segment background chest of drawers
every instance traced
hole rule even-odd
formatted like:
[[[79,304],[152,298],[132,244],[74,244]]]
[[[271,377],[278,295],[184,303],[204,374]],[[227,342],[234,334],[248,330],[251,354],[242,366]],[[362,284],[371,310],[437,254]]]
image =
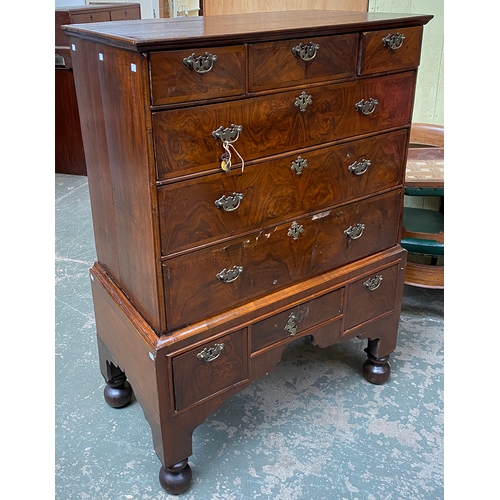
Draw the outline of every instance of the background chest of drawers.
[[[86,175],[86,167],[74,81],[69,40],[61,26],[73,23],[89,23],[107,21],[116,21],[130,19],[141,19],[140,3],[115,3],[109,4],[61,7],[55,9],[55,166],[55,173]]]
[[[152,429],[154,446],[162,464],[159,481],[168,492],[180,493],[190,485],[191,432],[224,401],[278,364],[285,345],[302,335],[322,347],[357,336],[368,340],[364,377],[372,383],[385,383],[391,371],[387,359],[396,346],[406,255],[400,246],[404,169],[423,27],[432,16],[316,11],[284,12],[176,20],[167,19],[66,26],[70,38],[85,148],[98,259],[91,271],[101,370],[106,380],[105,399],[111,406],[124,406],[131,398],[130,382]]]

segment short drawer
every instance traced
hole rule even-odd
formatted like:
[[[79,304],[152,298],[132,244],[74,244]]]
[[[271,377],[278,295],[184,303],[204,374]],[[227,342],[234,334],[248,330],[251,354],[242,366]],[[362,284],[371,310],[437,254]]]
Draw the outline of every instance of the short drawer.
[[[133,6],[123,9],[111,10],[110,15],[111,17],[111,21],[126,20],[133,20],[141,18],[140,7],[131,7]]]
[[[277,223],[285,218],[296,217],[392,188],[402,184],[406,143],[406,129],[378,136],[312,151],[246,167],[243,174],[239,168],[227,173],[219,173],[161,187],[158,191],[161,245],[163,255],[233,236]]]
[[[298,336],[316,326],[341,314],[342,310],[342,303],[343,289],[339,289],[299,305],[293,308],[261,321],[252,326],[251,340],[252,352],[255,352],[263,348],[288,338]]]
[[[393,246],[397,243],[402,200],[402,188],[378,196],[305,217],[223,243],[182,255],[163,261],[163,273],[167,326],[169,331],[224,311],[250,300]]]
[[[249,91],[252,92],[345,78],[353,78],[355,73],[358,35],[354,34],[330,36],[253,44],[249,44]]]
[[[110,11],[96,11],[94,12],[85,13],[79,14],[75,14],[71,15],[71,22],[74,24],[84,23],[105,22],[111,20]]]
[[[347,285],[345,307],[345,322],[344,329],[347,330],[393,310],[399,273],[397,264],[372,274],[351,284]]]
[[[151,97],[153,106],[188,101],[201,100],[241,95],[245,93],[246,54],[244,45],[224,47],[201,48],[185,50],[154,52],[150,53]]]
[[[158,180],[163,180],[212,169],[220,169],[221,157],[224,152],[223,141],[229,139],[245,161],[252,160],[355,136],[410,124],[410,120],[415,79],[415,71],[399,74],[365,79],[361,81],[326,85],[256,97],[230,102],[209,104],[192,108],[166,110],[153,113],[153,127]],[[233,151],[234,169],[240,160]]]
[[[216,394],[248,379],[248,353],[247,330],[242,329],[223,337],[200,346],[187,352],[174,357],[172,361],[175,407],[178,411],[206,398]]]
[[[423,27],[413,27],[411,28],[396,29],[391,31],[377,31],[367,32],[362,34],[360,43],[361,47],[358,69],[358,75],[368,75],[380,72],[395,70],[405,70],[418,67],[420,60],[420,52],[422,39]]]

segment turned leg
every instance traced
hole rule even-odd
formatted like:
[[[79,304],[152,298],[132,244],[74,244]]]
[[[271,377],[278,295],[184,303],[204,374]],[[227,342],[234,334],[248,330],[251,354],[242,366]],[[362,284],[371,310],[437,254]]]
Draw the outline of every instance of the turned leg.
[[[186,491],[190,487],[192,476],[192,472],[187,459],[186,459],[178,463],[168,467],[161,467],[159,474],[159,481],[164,490],[171,494],[177,495]]]
[[[391,371],[388,361],[389,359],[389,355],[378,358],[373,354],[379,342],[370,340],[368,342],[368,346],[365,350],[368,357],[363,366],[363,374],[366,380],[377,385],[385,383],[389,378]]]
[[[132,388],[126,377],[125,373],[119,368],[115,366],[111,363],[107,362],[107,369],[108,379],[104,391],[104,399],[112,408],[120,408],[126,406],[131,401],[132,395]]]

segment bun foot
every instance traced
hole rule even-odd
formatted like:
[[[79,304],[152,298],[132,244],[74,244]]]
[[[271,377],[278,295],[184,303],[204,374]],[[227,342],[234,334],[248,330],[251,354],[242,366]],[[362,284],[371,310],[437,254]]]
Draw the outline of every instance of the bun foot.
[[[192,472],[187,459],[169,467],[161,467],[159,474],[159,480],[161,487],[169,493],[176,495],[184,492],[190,487],[192,476]]]
[[[373,356],[370,352],[367,352],[368,358],[365,362],[363,366],[363,374],[365,379],[371,383],[379,385],[385,383],[388,379],[390,375],[391,371],[389,363],[388,364],[389,355],[381,358],[377,358]]]
[[[104,389],[104,398],[107,404],[114,408],[120,408],[125,406],[131,401],[132,397],[132,388],[129,382],[125,378],[121,378],[113,381],[108,381]]]

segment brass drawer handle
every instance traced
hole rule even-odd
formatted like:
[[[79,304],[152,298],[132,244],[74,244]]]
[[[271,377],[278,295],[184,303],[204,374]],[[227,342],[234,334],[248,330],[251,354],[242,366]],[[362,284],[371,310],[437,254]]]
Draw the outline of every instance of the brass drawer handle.
[[[349,171],[354,175],[358,176],[364,174],[371,165],[371,161],[367,159],[364,159],[360,161],[356,161],[348,167]]]
[[[368,115],[374,112],[377,105],[379,104],[377,99],[371,98],[367,101],[363,99],[357,103],[355,105],[356,110],[360,111],[363,115]]]
[[[218,358],[224,348],[224,343],[220,343],[222,344],[215,344],[214,347],[208,348],[203,349],[200,353],[197,354],[197,358],[205,362],[211,362]]]
[[[297,240],[300,234],[304,232],[304,229],[302,225],[300,225],[295,221],[294,221],[289,229],[287,233],[287,236],[291,236],[294,240]]]
[[[370,278],[366,280],[363,284],[364,287],[371,291],[376,290],[380,285],[383,279],[384,278],[380,275],[376,275],[375,277]]]
[[[344,234],[353,240],[357,239],[361,237],[365,228],[365,224],[358,223],[357,225],[351,226],[344,231]]]
[[[240,205],[240,203],[243,198],[244,197],[242,193],[238,193],[234,192],[232,196],[227,196],[223,195],[222,197],[215,201],[215,206],[218,208],[222,208],[224,211],[229,212],[236,210]]]
[[[229,144],[233,143],[237,141],[242,130],[242,126],[233,124],[232,123],[231,127],[223,128],[225,127],[221,126],[219,128],[212,132],[212,136],[216,139],[220,139],[224,143]]]
[[[308,164],[307,160],[302,158],[301,156],[298,156],[297,160],[293,161],[291,165],[291,171],[295,170],[297,174],[297,175],[301,175],[302,171]]]
[[[194,52],[191,56],[183,59],[183,63],[186,67],[191,69],[200,74],[206,73],[212,70],[214,64],[218,57],[205,51],[205,54],[197,57]]]
[[[216,274],[216,278],[220,281],[227,283],[233,282],[240,276],[243,271],[243,267],[241,266],[233,266],[233,268],[231,269],[224,269],[218,273]]]
[[[307,92],[303,91],[302,92],[296,99],[294,103],[295,106],[299,108],[301,112],[305,112],[307,106],[312,104],[312,96],[305,93]]]
[[[292,312],[289,316],[285,326],[284,329],[285,331],[289,332],[289,336],[295,336],[297,332],[298,328],[299,320],[297,316]]]
[[[398,32],[395,34],[389,34],[383,38],[382,37],[382,42],[384,46],[394,51],[402,47],[405,36],[403,35]]]
[[[309,61],[313,60],[316,56],[319,49],[319,44],[312,42],[308,42],[310,43],[304,44],[300,43],[296,46],[291,49],[293,54],[304,61]]]

